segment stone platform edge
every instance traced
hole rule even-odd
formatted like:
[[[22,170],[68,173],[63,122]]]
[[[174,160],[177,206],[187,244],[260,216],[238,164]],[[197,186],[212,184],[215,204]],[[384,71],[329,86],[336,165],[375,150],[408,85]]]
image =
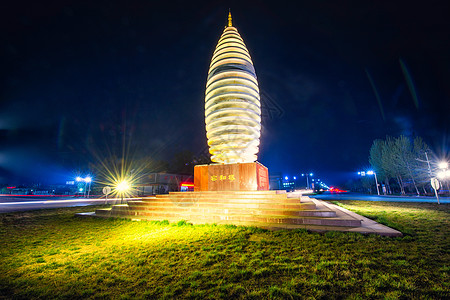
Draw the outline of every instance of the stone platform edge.
[[[319,207],[325,207],[333,211],[338,215],[354,219],[359,219],[361,222],[361,226],[355,227],[329,226],[305,224],[301,225],[275,224],[265,224],[265,226],[259,226],[259,227],[271,230],[283,230],[305,229],[314,232],[326,232],[330,231],[349,232],[354,232],[364,234],[373,234],[390,237],[402,237],[403,235],[401,232],[389,227],[376,222],[375,221],[360,215],[356,213],[341,207],[321,200],[310,198],[308,197],[310,201],[314,202]],[[98,215],[94,212],[89,212],[85,213],[77,213],[76,216],[85,217],[93,217],[108,218],[111,216],[102,216]],[[238,223],[234,225],[255,226],[255,224]],[[137,221],[139,220],[133,219],[131,219]]]
[[[375,234],[383,236],[396,237],[401,237],[404,235],[399,231],[394,229],[376,222],[376,221],[370,219],[360,215],[356,213],[334,204],[320,200],[311,198],[310,199],[317,204],[321,203],[329,208],[333,210],[338,210],[354,218],[359,218],[361,221],[361,226],[359,227],[350,228],[344,231],[351,232],[357,232],[367,234]]]

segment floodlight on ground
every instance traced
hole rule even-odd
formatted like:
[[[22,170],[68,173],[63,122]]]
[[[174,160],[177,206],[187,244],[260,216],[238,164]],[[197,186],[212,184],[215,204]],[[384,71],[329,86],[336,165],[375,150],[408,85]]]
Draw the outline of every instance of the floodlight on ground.
[[[118,182],[115,188],[116,192],[121,196],[121,203],[123,202],[124,194],[128,192],[129,191],[131,187],[129,182],[125,179],[119,182]]]
[[[124,181],[119,182],[116,187],[116,190],[121,193],[123,193],[130,189],[130,185],[127,180],[122,180]]]

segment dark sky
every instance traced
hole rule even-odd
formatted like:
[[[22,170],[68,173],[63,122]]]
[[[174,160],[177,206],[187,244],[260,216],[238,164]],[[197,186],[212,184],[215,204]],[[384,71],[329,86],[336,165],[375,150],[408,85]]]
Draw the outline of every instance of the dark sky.
[[[290,176],[313,171],[330,185],[344,181],[356,171],[368,165],[368,153],[373,140],[388,135],[422,136],[439,157],[446,155],[449,149],[450,77],[450,6],[448,1],[189,1],[60,1],[3,1],[0,7],[0,183],[13,183],[25,178],[58,180],[81,168],[94,155],[100,158],[121,147],[125,135],[126,144],[139,156],[168,159],[177,151],[188,150],[199,156],[206,150],[206,135],[204,123],[204,92],[210,58],[227,21],[228,8],[231,8],[234,23],[250,51],[259,81],[263,106],[263,129],[258,160],[275,172]]]

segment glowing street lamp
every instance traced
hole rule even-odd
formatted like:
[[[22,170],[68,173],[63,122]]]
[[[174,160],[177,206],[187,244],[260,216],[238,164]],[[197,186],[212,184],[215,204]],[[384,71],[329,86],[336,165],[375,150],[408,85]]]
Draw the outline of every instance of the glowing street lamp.
[[[443,181],[446,181],[447,185],[447,189],[449,189],[448,180],[450,177],[450,171],[448,168],[448,162],[444,161],[443,161],[439,163],[438,166],[441,171],[440,170],[437,174],[437,178]]]
[[[438,167],[443,170],[448,169],[448,162],[444,161],[440,162],[439,161]]]
[[[377,190],[377,194],[380,195],[378,183],[376,172],[372,171],[374,170],[370,170],[366,172],[368,173],[366,174],[370,175],[374,175],[376,183]]]
[[[444,161],[440,162],[439,161],[438,168],[442,171],[438,172],[437,177],[441,179],[444,179],[450,177],[450,171],[448,169],[448,162]]]
[[[380,195],[378,183],[376,172],[372,170],[369,170],[365,172],[364,171],[360,172],[358,172],[358,175],[362,176],[369,175],[374,175],[376,184],[377,192],[378,195]]]
[[[86,186],[88,183],[89,185],[87,192],[87,198],[89,198],[91,186],[92,178],[89,176],[88,175],[85,179]]]
[[[310,177],[314,176],[313,175],[312,171],[311,173],[307,174],[302,174],[301,173],[302,177],[306,177],[307,188],[306,186],[307,190],[309,187],[308,175]]]
[[[78,182],[84,182],[85,184],[84,188],[85,189],[81,188],[79,190],[81,193],[84,190],[84,195],[86,195],[86,191],[88,192],[87,197],[88,199],[89,197],[90,190],[92,179],[92,177],[88,175],[84,178],[77,176],[75,180]],[[89,189],[87,189],[87,185],[89,184]]]
[[[437,177],[442,180],[446,179],[450,177],[450,170],[445,170],[441,171],[437,173]]]

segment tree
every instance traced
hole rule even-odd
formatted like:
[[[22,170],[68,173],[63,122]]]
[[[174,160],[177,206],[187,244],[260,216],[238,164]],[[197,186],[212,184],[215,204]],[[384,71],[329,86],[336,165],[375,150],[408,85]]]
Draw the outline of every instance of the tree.
[[[417,194],[420,195],[419,186],[426,192],[425,187],[429,179],[423,165],[420,161],[420,158],[425,156],[425,152],[431,152],[428,146],[420,137],[416,137],[413,141],[402,135],[396,138],[387,136],[385,141],[378,139],[374,141],[370,149],[369,162],[377,174],[380,181],[384,181],[390,191],[389,180],[395,178],[399,186],[401,194],[405,194],[405,188],[414,189]]]
[[[395,161],[398,166],[400,172],[404,177],[408,176],[411,180],[417,194],[420,195],[420,194],[415,181],[413,172],[415,163],[414,161],[415,159],[410,140],[406,136],[401,135],[401,136],[395,139],[394,156]]]
[[[398,163],[396,152],[397,152],[396,146],[397,147],[395,138],[388,136],[386,138],[385,145],[382,151],[382,167],[385,171],[387,176],[390,178],[396,178],[401,192],[401,194],[405,194],[402,175],[401,169]]]
[[[414,162],[415,160],[416,179],[418,184],[423,190],[426,195],[426,191],[425,187],[430,181],[431,174],[429,173],[428,166],[423,160],[426,158],[426,153],[431,153],[431,150],[427,144],[423,140],[421,137],[416,137],[413,142],[413,152],[415,157]]]

